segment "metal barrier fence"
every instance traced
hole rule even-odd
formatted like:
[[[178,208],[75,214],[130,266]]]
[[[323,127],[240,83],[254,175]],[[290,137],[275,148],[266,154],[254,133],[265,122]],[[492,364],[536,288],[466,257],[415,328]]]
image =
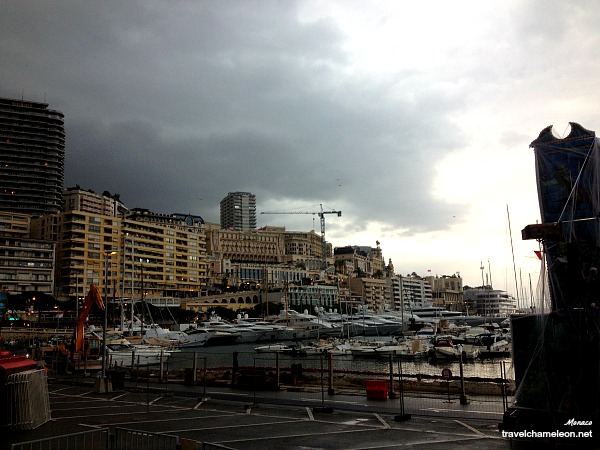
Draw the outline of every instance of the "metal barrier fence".
[[[14,429],[21,430],[34,429],[51,419],[46,372],[42,369],[34,369],[9,375],[5,387],[5,400],[2,406],[3,410],[2,416],[4,423],[0,425]]]
[[[114,433],[114,450],[179,450],[179,437],[173,435],[152,433],[120,428],[115,428]]]
[[[178,436],[144,432],[122,428],[115,428],[113,432],[108,428],[99,428],[86,431],[19,443],[11,444],[11,450],[179,450],[183,447]],[[185,448],[189,449],[194,448],[198,450],[232,450],[232,448],[223,445],[204,442],[188,441]]]
[[[54,450],[58,449],[63,450],[110,450],[110,432],[108,428],[100,428],[81,432],[75,433],[44,439],[37,440],[14,444],[11,446],[11,450]]]
[[[178,436],[144,432],[122,428],[115,428],[113,432],[108,428],[100,428],[86,431],[19,443],[11,444],[11,450],[180,450],[183,446]],[[233,450],[233,448],[218,444],[204,442],[188,441],[185,448],[189,449],[194,448],[198,450]]]
[[[514,389],[514,381],[511,374],[512,368],[509,360],[447,361],[409,360],[392,357],[377,360],[349,355],[318,354],[312,355],[242,352],[223,352],[222,347],[218,353],[212,350],[172,354],[161,379],[165,381],[164,388],[168,390],[169,379],[183,371],[184,384],[198,386],[205,393],[212,386],[229,387],[251,391],[255,399],[260,396],[262,401],[274,401],[297,402],[300,398],[303,405],[319,407],[335,405],[340,408],[341,396],[366,396],[372,406],[383,412],[425,415],[444,411],[448,417],[477,417],[498,420],[511,402]],[[368,396],[367,381],[378,381],[379,391],[374,395]],[[343,398],[347,408],[352,408],[352,399]],[[383,382],[386,389],[381,388]]]

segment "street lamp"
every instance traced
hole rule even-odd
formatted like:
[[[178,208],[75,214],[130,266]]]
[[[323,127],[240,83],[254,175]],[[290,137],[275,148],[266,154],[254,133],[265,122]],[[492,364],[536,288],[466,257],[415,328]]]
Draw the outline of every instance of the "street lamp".
[[[108,251],[104,252],[105,260],[105,271],[104,294],[104,320],[102,338],[103,343],[102,352],[102,379],[106,378],[107,347],[106,332],[108,321],[107,322],[108,310],[108,261],[110,256],[117,254],[117,251]]]
[[[144,287],[144,262],[148,263],[150,259],[139,258],[140,266],[140,276],[141,298],[141,307],[142,309],[140,317],[141,317],[140,331],[140,335],[143,340],[144,337],[144,313],[146,312],[147,306],[145,302]],[[148,312],[150,315],[149,309]]]

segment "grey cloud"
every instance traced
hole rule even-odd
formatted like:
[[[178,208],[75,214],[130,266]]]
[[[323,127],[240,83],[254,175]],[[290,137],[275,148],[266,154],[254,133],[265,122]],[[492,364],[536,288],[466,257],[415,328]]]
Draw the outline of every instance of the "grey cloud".
[[[199,213],[209,220],[218,221],[218,202],[231,190],[247,190],[257,193],[259,204],[280,209],[307,204],[345,205],[344,216],[351,220],[346,229],[332,222],[332,229],[342,233],[364,228],[371,219],[387,224],[390,230],[409,227],[411,233],[445,227],[437,218],[448,214],[450,207],[431,200],[435,161],[458,146],[460,137],[447,118],[448,113],[461,105],[461,94],[425,88],[418,72],[400,73],[375,82],[345,70],[350,59],[343,49],[345,36],[332,21],[303,24],[298,21],[293,2],[128,2],[116,5],[98,2],[11,2],[0,20],[0,48],[9,52],[11,64],[0,67],[0,95],[15,95],[22,88],[37,95],[47,91],[50,106],[66,113],[67,135],[66,184],[119,193],[129,207],[145,207],[162,212],[189,211]],[[292,216],[284,220],[294,225]]]

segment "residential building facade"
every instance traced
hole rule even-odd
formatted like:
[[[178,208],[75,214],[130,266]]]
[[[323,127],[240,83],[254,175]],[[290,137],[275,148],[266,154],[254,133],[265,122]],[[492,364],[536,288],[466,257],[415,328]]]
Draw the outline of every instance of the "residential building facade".
[[[355,277],[349,279],[349,286],[354,304],[361,304],[376,312],[380,312],[388,310],[391,303],[391,292],[390,288],[386,283],[386,279],[365,278]]]
[[[343,247],[336,247],[333,251],[334,263],[337,272],[341,273],[350,277],[369,277],[373,276],[373,268],[372,259],[368,256],[366,252],[358,250],[358,247],[352,246],[347,246]]]
[[[256,231],[245,231],[230,229],[222,229],[209,225],[207,228],[207,249],[210,254],[222,260],[229,260],[233,263],[276,264],[284,263],[285,258],[285,247],[283,234],[278,232],[260,230]]]
[[[283,231],[285,250],[285,262],[294,266],[301,266],[312,271],[321,271],[323,264],[323,252],[322,237],[313,230],[306,232],[285,231],[283,227]]]
[[[255,230],[257,221],[256,216],[256,196],[248,192],[230,192],[220,203],[220,220],[221,228],[242,231],[248,231]]]
[[[60,211],[62,207],[62,196],[64,176],[64,156],[65,148],[64,115],[60,112],[48,109],[49,104],[15,99],[0,98],[0,211],[14,212],[37,216]]]
[[[71,210],[84,211],[102,215],[118,217],[124,217],[129,211],[120,200],[118,195],[109,195],[97,194],[90,190],[84,190],[78,186],[65,189],[63,195],[63,210],[67,211]]]
[[[316,284],[304,285],[289,285],[287,289],[288,296],[287,301],[290,308],[301,312],[305,310],[315,314],[315,307],[321,307],[327,310],[339,307],[338,296],[339,291],[337,286],[323,285]]]
[[[433,305],[443,307],[451,311],[455,311],[468,312],[464,302],[463,289],[463,283],[459,273],[457,273],[450,276],[446,275],[440,276],[428,276],[426,279],[432,288]]]
[[[405,276],[399,275],[398,278],[399,282],[400,302],[396,301],[394,302],[395,306],[399,304],[407,310],[408,309],[426,307],[432,305],[432,287],[426,279],[415,274],[411,275]]]
[[[0,212],[0,292],[13,295],[35,292],[53,294],[54,288],[54,277],[55,251],[53,243],[29,238],[30,228],[30,216],[26,214]]]
[[[102,288],[103,295],[109,298],[126,298],[195,297],[206,289],[207,269],[205,239],[203,223],[191,216],[186,220],[174,215],[162,215],[144,211],[137,211],[126,218],[95,214],[84,211],[68,211],[56,214],[44,216],[33,220],[32,232],[42,239],[55,241],[57,250],[56,275],[56,296],[60,301],[83,295],[91,282]]]
[[[502,290],[498,290],[486,287],[481,288],[465,289],[464,294],[465,303],[468,305],[469,309],[475,312],[475,314],[487,317],[507,317],[511,314],[517,312],[517,301],[512,295],[507,292]]]

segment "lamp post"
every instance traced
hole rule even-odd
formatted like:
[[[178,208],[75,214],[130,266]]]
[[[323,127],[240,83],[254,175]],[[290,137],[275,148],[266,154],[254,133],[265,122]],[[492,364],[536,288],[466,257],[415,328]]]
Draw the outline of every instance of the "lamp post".
[[[108,324],[107,315],[108,317],[108,263],[109,257],[117,253],[117,251],[108,251],[104,252],[105,258],[105,270],[104,293],[104,320],[102,338],[103,345],[102,348],[102,379],[106,379],[107,346],[106,348],[106,331]]]

